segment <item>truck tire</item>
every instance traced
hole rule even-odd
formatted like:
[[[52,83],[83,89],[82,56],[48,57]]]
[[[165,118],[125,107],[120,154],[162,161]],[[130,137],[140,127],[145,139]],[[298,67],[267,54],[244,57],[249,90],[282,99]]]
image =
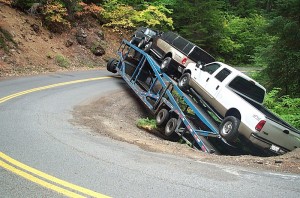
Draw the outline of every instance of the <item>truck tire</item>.
[[[175,131],[177,126],[177,119],[175,118],[171,118],[167,123],[165,127],[165,131],[164,135],[165,135],[167,139],[172,139],[177,135]]]
[[[150,51],[152,44],[151,40],[150,42],[147,43],[144,48],[143,51],[147,53]]]
[[[172,60],[171,57],[165,57],[160,66],[161,71],[165,73],[167,73],[171,60]]]
[[[156,123],[158,127],[162,126],[166,126],[165,125],[167,122],[169,118],[169,112],[168,110],[163,108],[164,109],[162,109],[157,113],[156,118]]]
[[[219,131],[221,136],[227,141],[230,142],[234,142],[237,138],[239,134],[238,129],[240,124],[240,120],[237,118],[233,116],[228,116],[226,117],[225,117],[220,125]]]
[[[189,88],[189,82],[191,77],[190,73],[184,73],[180,78],[178,82],[178,87],[183,91],[187,91]]]
[[[145,40],[143,39],[138,43],[137,47],[141,49],[145,49],[144,48],[146,44]]]
[[[113,58],[110,58],[107,63],[107,70],[113,73],[116,73],[117,72],[116,67],[116,66],[118,62],[119,61]]]

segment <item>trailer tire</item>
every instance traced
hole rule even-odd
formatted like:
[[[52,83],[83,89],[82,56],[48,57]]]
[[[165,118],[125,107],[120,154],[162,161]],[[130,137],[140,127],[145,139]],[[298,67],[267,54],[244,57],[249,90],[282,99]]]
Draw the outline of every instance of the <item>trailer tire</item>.
[[[220,125],[219,131],[221,136],[227,141],[230,142],[234,142],[237,138],[239,134],[238,129],[240,124],[240,120],[237,118],[233,116],[228,116],[226,117],[225,117]]]
[[[171,118],[167,123],[165,127],[165,131],[164,135],[169,139],[170,139],[174,138],[176,134],[175,132],[177,125],[177,119],[175,118]]]
[[[168,69],[169,69],[169,65],[170,65],[172,59],[170,58],[172,57],[165,57],[162,62],[160,66],[160,68],[162,72],[167,73]]]
[[[167,122],[169,118],[169,112],[168,110],[163,108],[164,109],[162,109],[157,113],[156,118],[156,123],[158,127],[162,126],[166,126],[165,125]]]
[[[178,87],[183,91],[187,91],[189,88],[189,83],[191,76],[191,74],[189,73],[184,73],[180,78],[178,82]]]
[[[107,65],[107,70],[113,73],[116,73],[117,72],[116,67],[118,62],[119,61],[113,58],[112,58],[108,60]]]
[[[115,62],[115,58],[110,58],[107,63],[107,70],[111,72],[110,69],[110,65],[111,65],[114,60]]]

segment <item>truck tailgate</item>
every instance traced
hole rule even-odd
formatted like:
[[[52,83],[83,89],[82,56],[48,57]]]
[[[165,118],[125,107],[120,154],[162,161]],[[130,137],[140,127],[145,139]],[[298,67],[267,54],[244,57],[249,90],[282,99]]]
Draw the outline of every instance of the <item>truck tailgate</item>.
[[[272,148],[272,150],[276,149],[276,145],[284,148],[290,151],[295,149],[296,148],[300,148],[300,135],[298,131],[295,131],[291,129],[289,129],[282,125],[269,119],[267,119],[265,124],[261,131],[262,132],[257,133],[258,136],[269,141],[274,144]]]

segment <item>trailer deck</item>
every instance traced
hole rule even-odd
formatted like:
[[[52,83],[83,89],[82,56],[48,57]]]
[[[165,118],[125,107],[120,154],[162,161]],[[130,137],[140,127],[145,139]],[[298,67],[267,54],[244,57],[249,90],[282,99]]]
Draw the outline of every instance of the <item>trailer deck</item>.
[[[157,119],[162,123],[160,123],[165,129],[164,134],[167,138],[171,138],[176,134],[192,146],[208,153],[218,153],[217,149],[209,142],[210,137],[226,142],[220,135],[218,131],[218,122],[210,115],[209,110],[205,108],[205,106],[185,93],[180,90],[176,82],[172,80],[169,76],[162,72],[157,62],[149,55],[134,45],[125,40],[123,40],[118,50],[119,59],[112,59],[108,62],[107,67],[108,70],[114,73],[118,72],[121,76],[151,112],[158,117]]]

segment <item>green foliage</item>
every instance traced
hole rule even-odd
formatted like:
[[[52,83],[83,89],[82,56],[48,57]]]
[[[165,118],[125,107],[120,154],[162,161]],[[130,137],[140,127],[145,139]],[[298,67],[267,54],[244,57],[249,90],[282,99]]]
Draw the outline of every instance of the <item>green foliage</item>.
[[[291,97],[287,95],[281,96],[280,93],[281,92],[280,88],[275,88],[267,94],[264,103],[265,106],[283,119],[285,120],[297,128],[300,129],[300,98],[291,98]]]
[[[218,49],[221,56],[228,62],[235,65],[242,64],[251,64],[254,62],[257,49],[266,47],[272,42],[272,37],[265,33],[264,30],[267,24],[267,20],[263,16],[259,15],[251,15],[251,17],[243,18],[231,15],[228,15],[224,21],[222,38],[220,40]]]
[[[151,5],[146,8],[146,9],[136,13],[137,14],[132,17],[132,20],[135,26],[145,26],[162,30],[173,29],[173,22],[172,18],[167,17],[165,13],[169,14],[172,12],[163,6],[153,6]]]
[[[57,55],[55,58],[55,60],[58,66],[66,68],[70,65],[70,61],[62,55]]]
[[[172,26],[173,22],[172,19],[167,17],[167,14],[169,14],[172,12],[163,6],[148,6],[143,10],[139,11],[134,9],[134,7],[124,4],[119,4],[117,0],[113,0],[111,1],[107,1],[103,6],[105,10],[102,14],[103,19],[102,20],[106,26],[117,28],[133,29],[139,26],[146,26],[159,29],[171,29],[174,27]]]
[[[156,124],[156,120],[155,119],[143,118],[141,120],[140,118],[137,122],[137,126],[140,128],[146,129],[148,130],[152,130],[157,128]]]
[[[34,3],[40,2],[37,0],[13,0],[12,3],[13,6],[17,7],[22,10],[25,11],[26,11],[31,8],[31,7],[33,4]]]

